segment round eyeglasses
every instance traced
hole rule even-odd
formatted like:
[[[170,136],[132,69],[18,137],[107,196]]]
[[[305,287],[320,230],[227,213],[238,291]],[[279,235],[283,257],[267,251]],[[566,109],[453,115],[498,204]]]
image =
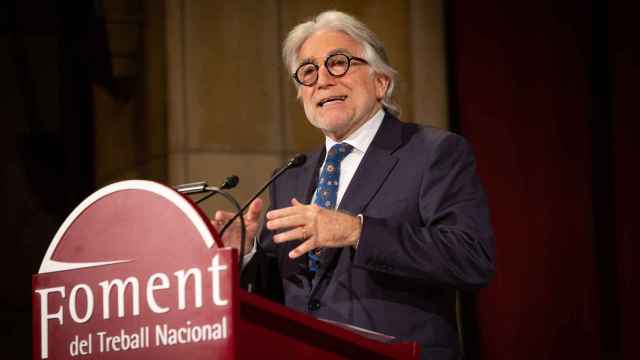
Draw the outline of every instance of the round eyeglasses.
[[[328,56],[325,60],[324,65],[328,72],[334,77],[340,77],[346,74],[350,67],[352,61],[355,61],[367,64],[367,61],[361,58],[345,55],[346,54],[336,53]],[[306,62],[299,66],[293,76],[296,81],[302,85],[307,86],[313,86],[318,80],[319,65],[310,62]]]

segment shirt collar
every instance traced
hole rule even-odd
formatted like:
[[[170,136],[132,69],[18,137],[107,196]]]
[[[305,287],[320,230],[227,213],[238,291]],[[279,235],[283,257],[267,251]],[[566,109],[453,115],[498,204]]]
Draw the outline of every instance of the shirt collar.
[[[357,151],[363,153],[365,153],[371,143],[381,124],[384,117],[384,112],[381,108],[372,118],[367,121],[342,142],[350,144],[355,149],[352,151]],[[326,153],[334,145],[338,143],[329,137],[325,137],[325,141]]]

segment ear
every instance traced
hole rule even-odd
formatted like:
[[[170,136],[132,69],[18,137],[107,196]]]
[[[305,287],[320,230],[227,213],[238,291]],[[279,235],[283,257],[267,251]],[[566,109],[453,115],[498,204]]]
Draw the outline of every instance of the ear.
[[[380,74],[376,74],[375,76],[374,83],[376,94],[377,99],[379,100],[383,99],[387,92],[390,83],[390,79],[386,75]]]

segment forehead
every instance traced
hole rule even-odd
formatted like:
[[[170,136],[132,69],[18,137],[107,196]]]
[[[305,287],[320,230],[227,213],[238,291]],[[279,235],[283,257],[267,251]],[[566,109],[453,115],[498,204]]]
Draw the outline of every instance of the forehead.
[[[323,59],[337,49],[342,49],[350,55],[361,56],[361,47],[359,43],[350,36],[342,32],[330,30],[324,30],[316,33],[310,36],[302,45],[298,54],[299,60],[306,59]]]

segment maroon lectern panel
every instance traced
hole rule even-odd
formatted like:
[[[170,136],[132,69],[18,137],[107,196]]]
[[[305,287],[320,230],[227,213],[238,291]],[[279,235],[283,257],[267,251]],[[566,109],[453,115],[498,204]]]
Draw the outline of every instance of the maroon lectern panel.
[[[43,260],[39,273],[33,276],[33,359],[250,359],[257,355],[266,358],[322,357],[326,359],[370,358],[416,358],[419,351],[415,344],[389,345],[368,339],[334,325],[322,322],[239,290],[237,256],[234,249],[220,248],[222,242],[202,211],[187,198],[168,187],[154,182],[133,180],[112,184],[91,195],[70,214],[56,234]]]
[[[418,359],[420,354],[420,348],[415,342],[405,343],[387,344],[379,341],[369,339],[351,331],[284,307],[241,290],[240,294],[240,318],[238,331],[239,337],[237,341],[239,358],[244,359],[274,359],[289,358],[293,359],[314,358],[326,360],[341,359]],[[313,353],[313,357],[308,356]]]
[[[194,207],[190,201],[166,186],[148,181],[125,181],[108,186],[91,195],[76,208],[57,232],[45,256],[39,274],[33,277],[33,359],[175,359],[181,357],[192,359],[233,359],[235,349],[233,345],[236,318],[233,312],[235,271],[234,254],[230,249],[217,249],[213,246],[216,241],[207,218]]]

